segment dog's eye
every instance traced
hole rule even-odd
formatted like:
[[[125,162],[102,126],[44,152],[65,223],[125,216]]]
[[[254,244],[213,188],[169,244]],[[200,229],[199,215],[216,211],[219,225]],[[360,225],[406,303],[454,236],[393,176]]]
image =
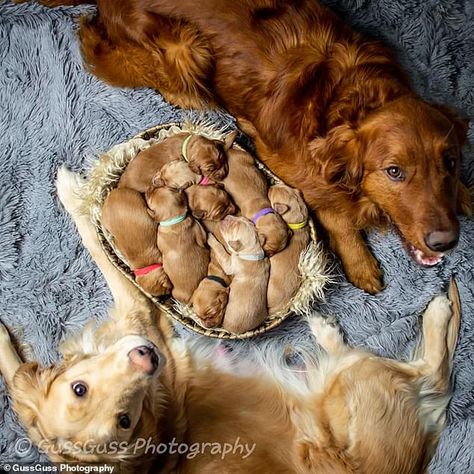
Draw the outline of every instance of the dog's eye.
[[[127,414],[123,414],[121,415],[120,415],[118,420],[119,426],[123,429],[129,429],[131,424],[129,416]]]
[[[83,382],[74,382],[71,387],[73,391],[77,397],[81,397],[85,396],[88,390],[88,389],[87,385]]]
[[[389,178],[395,181],[403,181],[405,177],[403,170],[397,166],[391,166],[387,168],[386,167],[385,171]]]

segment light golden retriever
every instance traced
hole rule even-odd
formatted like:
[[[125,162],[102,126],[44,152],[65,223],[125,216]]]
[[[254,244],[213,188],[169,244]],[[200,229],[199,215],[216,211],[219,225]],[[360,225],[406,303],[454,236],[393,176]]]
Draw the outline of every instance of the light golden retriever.
[[[419,473],[425,470],[444,424],[446,406],[449,400],[449,377],[460,321],[459,302],[454,284],[451,288],[452,309],[446,296],[437,296],[429,305],[423,317],[423,342],[414,361],[403,362],[382,358],[363,350],[353,349],[345,345],[337,328],[317,315],[309,320],[311,331],[325,352],[317,363],[307,358],[305,370],[298,373],[279,369],[276,363],[267,368],[248,367],[237,375],[232,372],[232,364],[220,364],[221,368],[203,360],[202,350],[187,351],[184,343],[172,339],[168,320],[110,262],[102,250],[89,219],[80,212],[80,180],[73,174],[61,169],[58,179],[58,189],[61,200],[74,220],[85,244],[106,278],[115,299],[110,320],[97,330],[88,328],[62,346],[64,361],[50,368],[41,368],[36,364],[21,362],[13,347],[5,326],[0,326],[0,368],[10,388],[16,411],[33,441],[55,461],[120,461],[121,472],[145,474],[162,472],[193,473],[375,473]],[[279,359],[271,351],[261,354],[267,363]],[[157,446],[168,448],[154,452],[146,447]],[[224,455],[224,447],[235,447]],[[123,449],[117,453],[118,442]]]

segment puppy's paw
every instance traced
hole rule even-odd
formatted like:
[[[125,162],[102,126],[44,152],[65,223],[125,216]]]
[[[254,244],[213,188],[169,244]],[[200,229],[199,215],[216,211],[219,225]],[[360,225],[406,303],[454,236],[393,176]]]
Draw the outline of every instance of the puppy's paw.
[[[82,203],[82,199],[80,195],[80,190],[84,184],[84,180],[80,175],[69,170],[63,165],[58,170],[56,181],[56,187],[59,198],[66,210],[73,216],[79,214]]]

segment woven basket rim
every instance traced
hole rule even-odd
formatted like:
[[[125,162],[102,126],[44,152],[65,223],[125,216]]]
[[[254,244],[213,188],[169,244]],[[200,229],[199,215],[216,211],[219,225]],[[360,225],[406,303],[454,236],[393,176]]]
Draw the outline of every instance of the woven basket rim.
[[[251,338],[265,333],[278,326],[285,320],[297,314],[307,314],[309,310],[309,301],[301,308],[295,307],[292,303],[298,295],[300,288],[297,293],[290,301],[284,310],[270,315],[261,325],[254,329],[240,334],[231,333],[222,328],[204,328],[191,316],[193,312],[190,308],[170,297],[166,300],[151,295],[136,282],[131,269],[120,256],[120,252],[114,247],[101,223],[101,210],[104,200],[117,182],[121,175],[110,157],[120,147],[131,143],[135,140],[143,140],[147,142],[157,143],[167,136],[160,138],[160,133],[169,136],[185,131],[189,131],[211,137],[218,134],[221,138],[234,130],[220,130],[213,124],[208,122],[200,123],[186,122],[172,122],[156,125],[141,132],[130,139],[115,146],[96,160],[91,167],[83,196],[84,202],[84,211],[89,214],[97,234],[101,246],[110,262],[163,312],[170,318],[194,332],[207,337],[230,340]],[[320,285],[315,289],[313,297],[323,298],[322,289],[330,279],[326,257],[318,241],[314,223],[310,217],[308,221],[311,240],[309,245],[314,247],[318,261],[318,265]],[[254,156],[257,167],[263,171],[266,176],[272,183],[284,183]],[[118,158],[125,160],[127,165],[132,158]],[[233,147],[243,150],[245,149],[234,143]]]

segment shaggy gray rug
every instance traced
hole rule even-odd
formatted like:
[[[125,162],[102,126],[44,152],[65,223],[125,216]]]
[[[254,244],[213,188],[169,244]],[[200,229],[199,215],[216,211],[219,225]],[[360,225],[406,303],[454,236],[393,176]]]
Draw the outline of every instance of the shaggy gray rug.
[[[15,331],[19,339],[30,346],[30,353],[45,365],[56,360],[58,343],[70,331],[79,329],[91,318],[104,318],[111,299],[102,277],[83,248],[72,224],[60,206],[55,194],[54,181],[58,167],[64,163],[76,171],[83,170],[98,153],[152,125],[182,118],[182,113],[167,104],[153,91],[116,89],[109,87],[87,74],[82,66],[75,33],[77,16],[93,7],[48,10],[37,5],[0,2],[0,226],[0,320]],[[474,358],[472,354],[474,339],[474,295],[473,280],[474,258],[474,222],[463,218],[460,246],[440,265],[431,269],[420,269],[406,256],[395,234],[371,234],[370,242],[383,267],[388,287],[379,295],[369,296],[351,286],[341,276],[328,290],[326,302],[318,307],[324,314],[336,314],[350,343],[366,346],[385,356],[404,357],[412,349],[419,330],[419,316],[429,300],[442,289],[453,272],[458,279],[464,313],[460,339],[454,363],[455,385],[448,415],[448,424],[431,467],[432,473],[474,473]],[[359,29],[392,45],[410,73],[417,91],[425,98],[452,105],[474,119],[474,2],[470,0],[326,0]],[[33,461],[39,459],[38,452],[17,441],[25,435],[10,407],[6,389],[0,384],[0,461]],[[307,346],[310,342],[303,324],[295,319],[266,336],[248,343],[233,343],[234,350],[249,352],[254,344],[283,344],[288,341]],[[466,147],[464,177],[471,185],[474,180],[474,156],[472,148]],[[474,144],[474,129],[471,123],[470,138]]]

